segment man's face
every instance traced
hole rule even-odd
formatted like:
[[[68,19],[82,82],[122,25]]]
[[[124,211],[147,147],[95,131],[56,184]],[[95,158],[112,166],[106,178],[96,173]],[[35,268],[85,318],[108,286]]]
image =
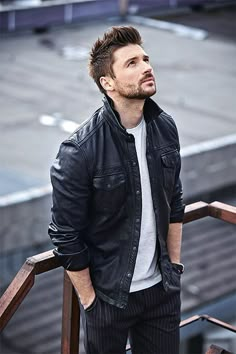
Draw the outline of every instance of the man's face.
[[[141,46],[131,44],[124,47],[117,49],[113,54],[113,72],[115,77],[113,80],[113,88],[116,93],[120,96],[131,99],[145,99],[155,94],[156,92],[156,87],[154,75],[153,70],[149,62],[149,58]]]

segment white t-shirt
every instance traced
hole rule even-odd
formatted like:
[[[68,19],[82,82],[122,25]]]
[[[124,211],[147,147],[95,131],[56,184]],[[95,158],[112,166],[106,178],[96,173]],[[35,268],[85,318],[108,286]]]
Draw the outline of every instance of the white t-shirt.
[[[143,117],[141,121],[136,127],[127,130],[128,133],[133,135],[135,139],[135,144],[139,166],[140,171],[142,195],[142,207],[141,228],[139,244],[135,267],[131,285],[130,292],[138,291],[152,286],[161,281],[161,275],[157,263],[157,257],[156,244],[157,240],[155,216],[153,206],[149,174],[146,156],[146,124]]]

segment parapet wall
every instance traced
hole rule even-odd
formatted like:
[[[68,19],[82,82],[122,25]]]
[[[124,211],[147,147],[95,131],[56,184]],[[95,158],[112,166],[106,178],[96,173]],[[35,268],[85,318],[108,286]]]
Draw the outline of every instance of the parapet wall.
[[[185,148],[181,151],[182,159],[182,170],[181,175],[183,184],[185,200],[192,199],[198,201],[198,194],[210,193],[218,189],[224,188],[228,186],[235,185],[235,196],[236,194],[236,135],[231,135],[226,137],[198,144]],[[12,251],[35,244],[45,243],[48,239],[47,232],[48,224],[50,219],[51,197],[51,186],[47,186],[38,188],[32,188],[26,191],[12,194],[0,198],[1,231],[0,229],[1,251],[6,252]]]
[[[184,148],[181,152],[182,160],[182,169],[181,174],[184,190],[185,199],[191,199],[205,193],[211,193],[216,190],[225,188],[232,185],[235,185],[235,196],[236,194],[236,134],[235,134],[201,143]]]

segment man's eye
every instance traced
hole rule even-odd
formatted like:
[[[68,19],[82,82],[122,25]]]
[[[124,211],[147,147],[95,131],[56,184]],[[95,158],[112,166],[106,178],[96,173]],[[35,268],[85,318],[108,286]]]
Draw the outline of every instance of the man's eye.
[[[133,60],[129,62],[128,66],[132,66],[135,65],[135,61]]]
[[[149,63],[149,58],[145,58],[144,61],[148,63]]]

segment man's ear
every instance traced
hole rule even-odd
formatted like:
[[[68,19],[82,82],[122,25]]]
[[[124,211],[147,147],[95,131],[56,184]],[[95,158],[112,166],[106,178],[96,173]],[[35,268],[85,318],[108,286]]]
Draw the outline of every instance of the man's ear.
[[[109,76],[103,76],[99,78],[100,82],[100,83],[104,90],[107,91],[112,91],[114,90],[113,85],[113,81],[111,77]]]

